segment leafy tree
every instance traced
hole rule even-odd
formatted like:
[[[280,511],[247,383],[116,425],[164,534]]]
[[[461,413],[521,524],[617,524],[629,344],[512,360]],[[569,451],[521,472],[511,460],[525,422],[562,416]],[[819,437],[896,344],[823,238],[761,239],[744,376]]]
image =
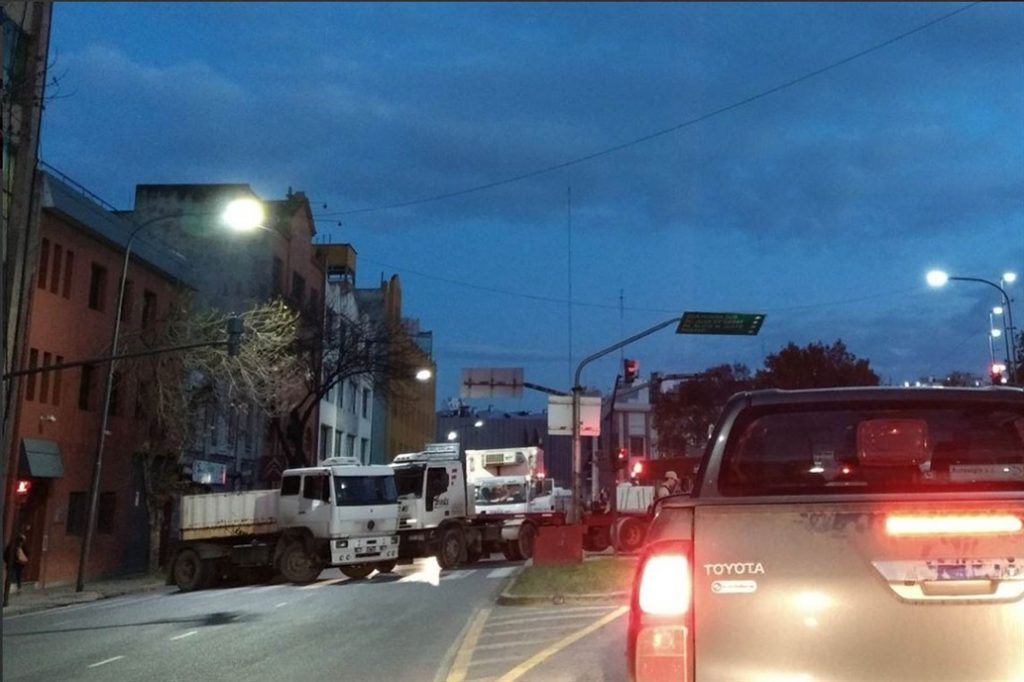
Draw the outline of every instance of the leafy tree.
[[[765,367],[757,372],[755,383],[758,388],[776,388],[787,389],[820,388],[847,386],[877,386],[880,382],[878,375],[872,370],[868,359],[859,359],[848,351],[844,343],[837,339],[833,344],[811,343],[802,348],[792,342],[776,353],[769,355],[765,360]]]
[[[658,436],[659,450],[663,453],[685,454],[688,448],[702,447],[706,442],[710,428],[717,420],[728,399],[734,394],[754,387],[750,369],[741,364],[724,364],[707,369],[688,380],[679,384],[671,391],[660,396],[654,405],[654,418]]]

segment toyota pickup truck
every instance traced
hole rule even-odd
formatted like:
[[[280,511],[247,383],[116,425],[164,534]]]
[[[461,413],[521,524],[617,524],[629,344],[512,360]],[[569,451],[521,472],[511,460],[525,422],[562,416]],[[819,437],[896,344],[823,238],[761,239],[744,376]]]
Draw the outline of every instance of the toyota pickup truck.
[[[628,669],[634,681],[707,681],[1024,680],[1024,389],[995,387],[976,389],[924,388],[856,388],[748,392],[732,397],[714,429],[691,495],[664,498],[657,503],[632,588],[627,643]]]

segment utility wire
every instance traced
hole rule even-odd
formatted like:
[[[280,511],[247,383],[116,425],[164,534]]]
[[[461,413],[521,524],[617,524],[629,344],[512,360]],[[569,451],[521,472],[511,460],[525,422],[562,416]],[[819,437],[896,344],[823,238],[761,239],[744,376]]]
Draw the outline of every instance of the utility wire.
[[[360,255],[361,261],[401,273],[441,282],[455,286],[529,300],[564,305],[571,303],[568,299],[533,294],[474,283],[416,270],[400,267]],[[929,289],[920,287],[906,288],[886,291],[852,298],[783,307],[764,309],[764,313],[776,313],[836,306],[883,298],[922,293]],[[683,312],[678,308],[673,309],[635,306],[625,306],[621,304],[592,302],[573,300],[571,306],[615,310],[675,314]]]
[[[424,204],[466,195],[521,181],[573,166],[635,146],[678,131],[783,91],[880,50],[945,21],[980,4],[980,0],[961,7],[839,60],[732,103],[667,128],[569,160],[499,180],[458,190],[395,203],[319,214],[317,217],[342,216],[384,211]]]

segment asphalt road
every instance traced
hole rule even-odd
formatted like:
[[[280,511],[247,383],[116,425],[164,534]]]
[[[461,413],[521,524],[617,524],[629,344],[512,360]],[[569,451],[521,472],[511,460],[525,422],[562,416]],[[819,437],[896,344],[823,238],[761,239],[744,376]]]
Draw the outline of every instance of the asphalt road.
[[[208,680],[244,682],[322,680],[441,682],[484,680],[544,680],[600,682],[625,679],[622,652],[624,617],[614,615],[614,606],[580,610],[576,607],[498,607],[493,603],[516,565],[502,561],[482,562],[471,568],[440,572],[434,560],[422,560],[411,566],[399,566],[395,574],[358,581],[345,580],[336,570],[325,571],[318,582],[302,587],[286,584],[228,587],[182,594],[173,588],[3,619],[3,680],[24,680]]]

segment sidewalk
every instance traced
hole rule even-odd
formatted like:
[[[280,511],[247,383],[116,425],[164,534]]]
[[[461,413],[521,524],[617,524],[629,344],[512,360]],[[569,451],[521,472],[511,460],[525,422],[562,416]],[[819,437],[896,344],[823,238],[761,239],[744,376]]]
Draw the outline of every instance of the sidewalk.
[[[23,588],[19,591],[12,585],[8,607],[3,608],[3,617],[39,611],[66,605],[89,602],[134,593],[151,591],[166,587],[166,578],[162,575],[151,575],[145,574],[87,582],[84,591],[76,593],[74,584],[64,585],[37,590],[34,583],[23,583]]]

